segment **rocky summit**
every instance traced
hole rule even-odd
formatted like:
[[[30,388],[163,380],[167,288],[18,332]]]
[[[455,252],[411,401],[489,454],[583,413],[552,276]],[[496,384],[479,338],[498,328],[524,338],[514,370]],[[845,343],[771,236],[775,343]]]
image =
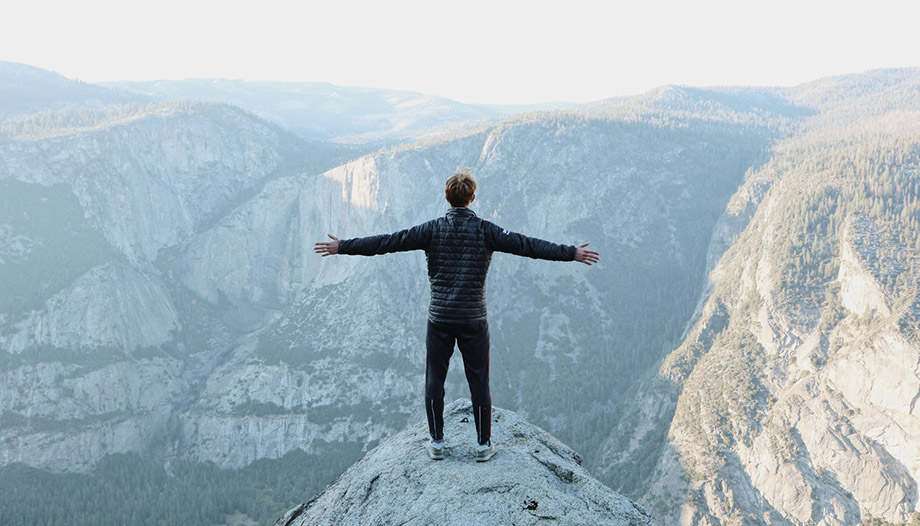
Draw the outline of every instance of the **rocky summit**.
[[[289,511],[278,521],[276,526],[358,525],[513,525],[522,526],[550,521],[558,525],[652,525],[651,517],[645,509],[603,485],[582,468],[579,455],[545,431],[527,422],[514,412],[495,408],[493,412],[493,441],[498,453],[488,463],[475,463],[475,425],[469,400],[457,400],[445,408],[445,460],[430,460],[423,448],[428,438],[427,422],[420,422],[386,440],[350,468],[314,499]]]

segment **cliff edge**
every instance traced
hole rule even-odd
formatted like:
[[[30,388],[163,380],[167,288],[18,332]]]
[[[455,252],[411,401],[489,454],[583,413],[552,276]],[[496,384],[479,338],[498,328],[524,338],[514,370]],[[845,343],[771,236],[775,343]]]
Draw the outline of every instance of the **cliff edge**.
[[[445,408],[446,459],[439,461],[429,460],[423,448],[428,438],[427,423],[421,422],[386,440],[351,467],[315,498],[289,511],[277,522],[277,526],[359,525],[507,525],[524,526],[550,521],[557,525],[652,525],[651,517],[641,506],[618,494],[595,479],[580,465],[581,459],[574,451],[543,430],[528,423],[514,412],[493,408],[493,440],[498,451],[491,461],[479,464],[474,461],[475,432],[471,407],[468,400],[457,400]]]

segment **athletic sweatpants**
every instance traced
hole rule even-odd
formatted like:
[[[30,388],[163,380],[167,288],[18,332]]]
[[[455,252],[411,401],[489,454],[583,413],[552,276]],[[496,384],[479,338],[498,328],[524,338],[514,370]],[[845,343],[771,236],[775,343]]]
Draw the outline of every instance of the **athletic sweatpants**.
[[[426,343],[427,350],[426,363],[425,402],[430,434],[434,440],[443,440],[443,426],[444,386],[455,342],[461,353],[472,402],[478,444],[485,444],[489,442],[491,431],[491,417],[492,407],[489,386],[490,359],[489,361],[490,341],[487,321],[478,322],[473,324],[444,324],[428,321]]]

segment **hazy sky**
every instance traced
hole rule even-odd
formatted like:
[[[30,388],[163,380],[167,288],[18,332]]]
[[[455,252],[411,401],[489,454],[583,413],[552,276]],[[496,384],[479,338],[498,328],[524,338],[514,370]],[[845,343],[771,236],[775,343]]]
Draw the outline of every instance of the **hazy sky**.
[[[917,67],[920,63],[916,25],[920,17],[920,0],[827,1],[793,0],[747,1],[743,0],[525,1],[477,0],[277,1],[77,0],[59,1],[26,0],[6,2],[0,22],[0,59],[33,65],[86,81],[180,78],[233,78],[254,80],[325,81],[337,84],[414,90],[467,102],[528,103],[562,100],[584,102],[613,96],[635,94],[663,84],[709,85],[791,85],[825,76],[884,67]]]

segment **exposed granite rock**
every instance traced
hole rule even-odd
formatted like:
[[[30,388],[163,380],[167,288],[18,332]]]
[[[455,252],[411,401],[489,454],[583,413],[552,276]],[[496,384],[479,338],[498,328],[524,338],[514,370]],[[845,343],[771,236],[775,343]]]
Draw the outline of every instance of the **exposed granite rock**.
[[[359,525],[366,526],[390,524],[420,525],[435,524],[444,525],[529,525],[548,521],[562,525],[604,524],[609,525],[650,525],[652,519],[643,508],[611,490],[596,480],[580,465],[581,459],[575,452],[544,431],[528,423],[513,412],[494,408],[493,440],[499,452],[489,463],[475,463],[474,458],[475,432],[471,407],[468,401],[457,400],[445,408],[446,458],[442,461],[430,461],[422,447],[428,439],[427,423],[421,422],[388,439],[355,464],[316,498],[288,512],[278,521],[277,526]]]
[[[598,476],[614,488],[647,505],[662,525],[767,524],[797,526],[857,526],[873,519],[904,525],[920,517],[918,493],[920,418],[916,408],[920,393],[920,347],[917,324],[916,227],[897,216],[887,216],[864,200],[835,201],[828,197],[857,183],[854,174],[814,167],[814,150],[827,150],[837,158],[857,157],[871,174],[879,165],[905,179],[916,174],[916,160],[891,163],[885,156],[904,141],[914,145],[916,134],[900,117],[906,108],[920,108],[920,99],[877,94],[811,121],[800,133],[779,144],[771,161],[747,177],[715,229],[709,255],[709,283],[681,345],[665,359],[657,375],[642,382],[632,400],[621,409],[618,424],[602,453]],[[818,215],[836,226],[825,235],[801,236],[790,231],[793,206],[815,212],[822,202],[833,204]],[[844,79],[843,83],[872,81],[867,88],[900,93],[920,82],[915,71],[911,80],[896,88],[886,88],[890,74]],[[878,137],[880,155],[855,154],[845,145],[863,143],[867,136]],[[820,278],[810,281],[789,271],[792,267],[825,268]],[[867,132],[858,112],[884,113]],[[895,201],[911,201],[914,191],[900,187]],[[784,253],[789,242],[802,243],[803,252]]]
[[[140,348],[152,347],[169,342],[173,332],[182,329],[176,311],[168,291],[163,282],[151,273],[123,264],[105,264],[94,268],[76,280],[71,286],[49,299],[42,310],[33,311],[22,321],[16,325],[10,336],[0,335],[0,342],[7,352],[20,353],[34,346],[46,345],[64,349],[90,349],[102,347],[119,348],[129,353]]]

